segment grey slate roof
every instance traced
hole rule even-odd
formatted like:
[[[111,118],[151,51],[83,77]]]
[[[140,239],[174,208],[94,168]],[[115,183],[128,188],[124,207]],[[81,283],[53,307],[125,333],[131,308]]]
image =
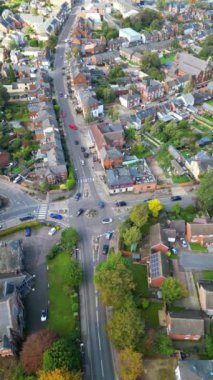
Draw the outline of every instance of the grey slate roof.
[[[17,239],[17,240],[0,241],[0,275],[6,275],[14,273],[15,274],[20,272],[23,268],[23,256],[22,245],[22,241]]]
[[[199,287],[203,287],[204,290],[205,288],[206,305],[206,309],[208,309],[213,310],[213,281],[203,280],[198,281]]]
[[[204,315],[205,315],[202,311],[196,310],[184,310],[180,312],[171,312],[170,315],[172,321],[171,322],[171,329],[170,333],[172,334],[183,335],[199,335],[204,336]]]
[[[189,360],[180,361],[178,364],[181,380],[212,380],[213,378],[213,360],[193,360],[189,359]]]

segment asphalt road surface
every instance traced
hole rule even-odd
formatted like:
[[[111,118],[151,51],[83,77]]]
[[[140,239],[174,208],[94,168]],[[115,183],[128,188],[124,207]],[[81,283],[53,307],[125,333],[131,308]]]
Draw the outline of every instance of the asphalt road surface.
[[[188,253],[183,252],[179,254],[180,259],[180,263],[186,271],[187,270],[196,270],[200,271],[205,270],[212,270],[213,268],[213,254],[211,253],[203,253],[198,251],[194,254],[192,251],[186,252]]]

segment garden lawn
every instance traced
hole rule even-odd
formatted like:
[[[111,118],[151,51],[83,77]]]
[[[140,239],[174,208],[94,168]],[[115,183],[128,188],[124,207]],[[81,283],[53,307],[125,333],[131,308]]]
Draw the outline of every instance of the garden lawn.
[[[187,183],[192,181],[190,177],[186,175],[181,175],[183,176],[172,176],[173,183],[177,184],[181,183],[179,184],[183,183]]]
[[[197,251],[203,251],[207,252],[207,248],[206,247],[201,245],[198,243],[190,243],[190,246],[192,250]]]
[[[72,300],[72,299],[67,292],[68,288],[68,284],[67,279],[69,275],[69,269],[70,257],[68,253],[64,252],[57,255],[53,260],[48,262],[49,271],[48,272],[49,291],[50,309],[48,326],[52,329],[57,332],[62,336],[67,337],[76,327],[76,320],[72,310],[72,302],[77,302]]]
[[[28,108],[26,102],[19,102],[15,103],[9,103],[7,106],[7,108],[5,114],[7,121],[14,120],[22,122],[29,122],[30,120]]]
[[[209,105],[213,106],[213,100],[211,100],[207,102]]]
[[[144,297],[148,297],[148,283],[147,266],[145,265],[136,264],[132,264],[132,268],[133,278],[135,284],[135,288],[136,292]]]
[[[213,280],[213,271],[203,271],[202,273],[203,279],[208,280]]]
[[[147,328],[155,328],[159,327],[159,322],[158,311],[162,309],[163,305],[160,303],[156,303],[152,302],[146,310],[142,310],[142,316],[145,321],[145,324]]]
[[[160,62],[162,65],[168,62],[170,62],[174,61],[175,57],[175,54],[172,54],[167,57],[162,57],[160,60]]]

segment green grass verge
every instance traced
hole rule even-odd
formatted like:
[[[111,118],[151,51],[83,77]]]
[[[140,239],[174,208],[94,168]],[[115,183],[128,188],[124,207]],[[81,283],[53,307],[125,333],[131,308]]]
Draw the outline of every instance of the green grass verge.
[[[59,254],[52,260],[48,262],[49,271],[48,272],[49,293],[50,307],[50,311],[48,325],[49,327],[64,337],[68,337],[69,333],[72,334],[73,331],[79,328],[78,324],[78,320],[75,315],[78,311],[78,300],[77,296],[73,295],[68,285],[68,281],[70,269],[70,257],[67,251]]]
[[[38,221],[28,221],[28,222],[15,226],[11,227],[7,229],[3,230],[0,231],[0,237],[6,236],[13,233],[20,231],[26,228],[27,227],[37,228],[42,227],[42,223]]]
[[[178,184],[190,182],[192,182],[192,181],[190,177],[186,175],[181,175],[183,176],[172,176],[173,183]]]
[[[202,244],[196,243],[190,243],[190,246],[192,250],[197,251],[203,251],[207,252],[207,248],[206,247],[201,245]]]
[[[142,316],[145,321],[145,324],[147,328],[155,328],[159,327],[159,322],[158,311],[162,309],[163,305],[164,304],[156,303],[152,302],[146,310],[142,310]]]
[[[203,271],[202,273],[203,279],[208,280],[213,280],[213,271]]]
[[[148,297],[148,283],[147,266],[145,265],[136,264],[132,264],[132,268],[133,278],[135,285],[135,290],[136,292],[144,297]]]

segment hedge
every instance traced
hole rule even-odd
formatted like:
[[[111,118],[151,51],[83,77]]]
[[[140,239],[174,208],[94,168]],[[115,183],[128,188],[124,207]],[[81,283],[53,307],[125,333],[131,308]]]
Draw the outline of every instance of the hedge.
[[[20,231],[26,228],[27,227],[34,227],[39,228],[37,227],[42,227],[43,224],[41,222],[37,221],[31,221],[15,226],[0,231],[0,237],[5,236],[6,236],[15,232]]]

